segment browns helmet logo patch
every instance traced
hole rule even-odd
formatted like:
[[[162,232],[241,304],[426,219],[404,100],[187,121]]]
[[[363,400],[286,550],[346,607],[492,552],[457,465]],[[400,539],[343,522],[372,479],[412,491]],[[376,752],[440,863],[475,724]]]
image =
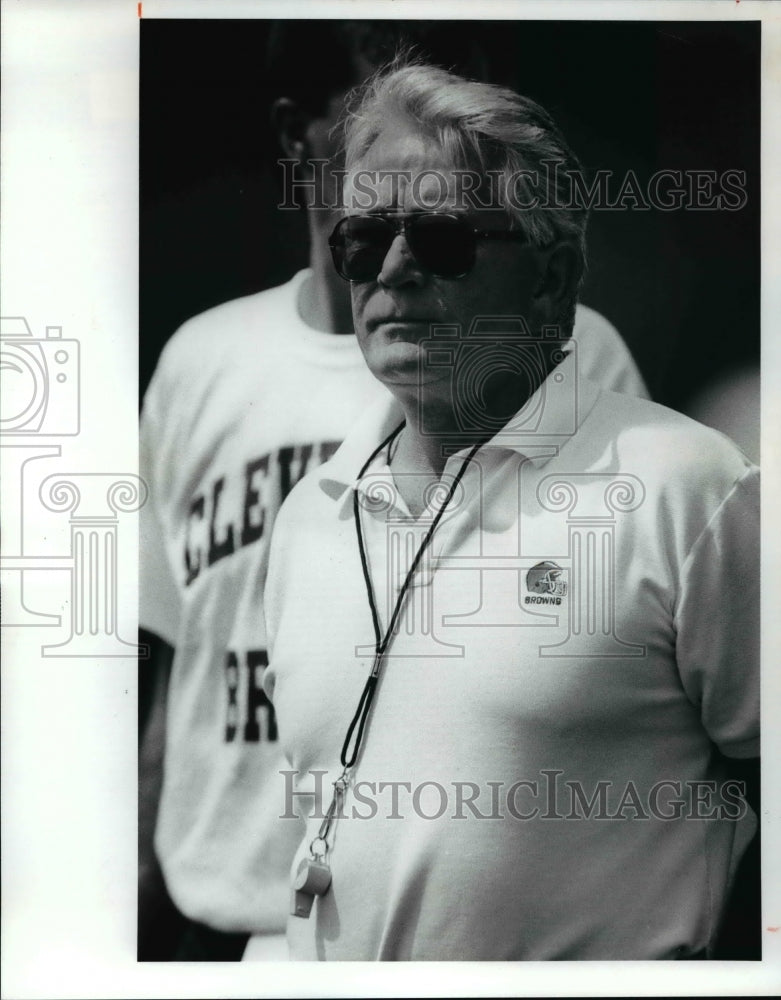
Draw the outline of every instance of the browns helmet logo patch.
[[[567,583],[561,578],[564,572],[556,563],[549,561],[543,561],[532,567],[526,575],[526,589],[532,593],[557,597],[567,596]]]

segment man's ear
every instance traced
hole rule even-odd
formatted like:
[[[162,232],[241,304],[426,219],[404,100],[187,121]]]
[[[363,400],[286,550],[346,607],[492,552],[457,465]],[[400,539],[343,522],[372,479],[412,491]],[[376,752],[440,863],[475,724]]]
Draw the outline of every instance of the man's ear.
[[[583,268],[582,257],[571,243],[562,242],[546,250],[542,258],[540,276],[535,292],[535,297],[549,316],[559,316],[563,304],[572,300],[582,276]]]
[[[307,133],[311,118],[296,102],[289,98],[282,97],[275,100],[271,110],[271,121],[285,156],[292,159],[305,160],[310,157],[310,151]]]

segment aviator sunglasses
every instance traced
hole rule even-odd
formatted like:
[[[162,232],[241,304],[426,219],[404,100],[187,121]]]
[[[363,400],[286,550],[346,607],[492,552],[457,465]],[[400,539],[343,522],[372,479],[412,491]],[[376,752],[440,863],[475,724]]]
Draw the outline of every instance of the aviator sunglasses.
[[[453,279],[464,277],[474,267],[477,241],[483,239],[527,242],[527,235],[517,230],[489,230],[475,229],[466,216],[436,212],[405,213],[388,212],[375,214],[348,216],[337,224],[328,240],[336,270],[341,277],[353,283],[374,281],[381,272],[384,260],[396,236],[402,234],[417,264],[436,277]]]

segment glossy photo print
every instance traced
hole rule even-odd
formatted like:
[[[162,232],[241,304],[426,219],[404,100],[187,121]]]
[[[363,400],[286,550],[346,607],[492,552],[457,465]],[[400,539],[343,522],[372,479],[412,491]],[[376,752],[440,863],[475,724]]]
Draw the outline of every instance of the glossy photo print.
[[[491,4],[479,19],[454,5],[327,4],[153,3],[35,5],[38,16],[6,7],[2,365],[4,749],[5,949],[13,995],[440,995],[621,995],[751,991],[767,995],[777,968],[777,869],[773,862],[773,684],[767,664],[775,622],[773,417],[779,351],[768,334],[774,286],[772,60],[780,41],[764,4],[634,6]]]

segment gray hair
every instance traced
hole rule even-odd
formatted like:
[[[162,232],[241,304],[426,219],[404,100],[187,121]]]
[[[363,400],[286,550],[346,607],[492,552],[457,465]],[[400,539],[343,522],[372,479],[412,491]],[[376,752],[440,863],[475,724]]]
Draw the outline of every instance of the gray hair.
[[[582,167],[551,117],[539,104],[502,86],[469,80],[437,67],[409,61],[403,57],[378,72],[365,85],[353,93],[344,122],[346,165],[348,172],[356,167],[391,119],[406,119],[422,134],[435,140],[457,168],[473,171],[484,178],[492,174],[499,182],[495,202],[534,245],[541,246],[564,240],[571,244],[579,256],[581,273],[585,266],[587,209],[572,203],[570,173],[580,171]],[[573,312],[577,289],[573,289],[572,309],[566,312]],[[528,178],[539,177],[539,189]],[[536,206],[526,207],[536,196]]]

